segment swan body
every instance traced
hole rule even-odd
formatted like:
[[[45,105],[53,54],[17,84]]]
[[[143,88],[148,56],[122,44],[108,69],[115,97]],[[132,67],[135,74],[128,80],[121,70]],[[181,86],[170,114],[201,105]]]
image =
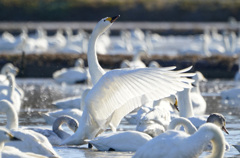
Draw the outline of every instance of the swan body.
[[[12,133],[20,139],[23,141],[13,142],[15,143],[11,142],[6,143],[6,145],[15,147],[24,152],[31,152],[47,156],[58,156],[58,155],[52,147],[52,145],[51,145],[46,137],[36,132],[30,130],[24,129],[19,129],[18,126],[18,117],[17,113],[12,104],[12,103],[6,100],[1,100],[0,103],[1,112],[2,112],[6,113],[7,118],[7,122],[6,126],[11,132]]]
[[[40,113],[41,116],[45,119],[46,123],[52,125],[53,123],[56,119],[57,118],[61,116],[66,115],[70,116],[75,119],[77,120],[81,120],[80,119],[82,116],[82,112],[83,114],[82,109],[81,111],[78,107],[78,109],[62,109],[50,112],[44,113]]]
[[[6,142],[16,142],[21,141],[20,139],[12,135],[7,129],[1,128],[0,129],[0,151],[1,157],[6,158],[47,158],[44,156],[28,152],[23,152],[19,150],[16,148],[8,146],[4,146]]]
[[[52,130],[45,129],[39,128],[29,128],[29,129],[39,133],[47,137],[49,141],[52,145],[59,145],[61,142],[62,141],[70,136],[70,134],[69,134],[62,129],[61,127],[63,124],[67,124],[67,125],[74,133],[77,130],[78,126],[78,121],[73,118],[69,116],[65,115],[62,116],[57,118],[54,122],[52,126]]]
[[[238,105],[240,98],[240,87],[238,86],[235,87],[227,90],[221,91],[220,96],[221,94],[221,102],[226,105],[232,106],[235,107],[233,106],[238,106]]]
[[[15,78],[13,74],[9,73],[8,75],[7,73],[7,78],[9,82],[9,85],[5,86],[5,85],[0,86],[0,99],[5,99],[11,102],[14,106],[17,112],[19,112],[21,107],[21,97],[20,93],[19,93],[14,89],[16,89],[16,85]]]
[[[144,68],[146,67],[145,63],[142,62],[141,59],[142,56],[147,55],[146,51],[142,50],[141,50],[136,53],[135,54],[132,60],[132,61],[125,60],[121,63],[120,67],[123,68]]]
[[[53,103],[52,101],[52,105],[53,105],[60,109],[69,109],[74,108],[83,110],[84,104],[84,100],[87,94],[90,90],[90,88],[88,88],[84,90],[82,94],[82,96],[80,96],[70,97],[54,101]]]
[[[201,94],[199,87],[199,82],[204,81],[206,82],[207,80],[203,75],[201,72],[197,71],[195,76],[191,77],[195,80],[192,84],[195,86],[191,89],[191,94],[190,92],[192,104],[194,112],[194,114],[198,115],[202,115],[205,114],[205,113],[207,106],[206,102]]]
[[[87,141],[98,149],[98,150],[103,151],[107,151],[111,150],[118,151],[136,151],[137,149],[148,141],[152,139],[150,136],[144,133],[136,131],[116,131],[118,132],[106,133],[101,135],[89,141]]]
[[[64,68],[60,70],[55,71],[53,74],[53,79],[58,83],[64,83],[71,84],[82,83],[88,80],[88,74],[87,69],[84,69],[84,63],[83,59],[80,58],[76,61],[75,66],[76,67],[68,68]]]
[[[190,135],[184,132],[180,131],[170,130],[165,133],[158,136],[154,138],[142,146],[138,149],[133,157],[134,158],[160,157],[164,158],[166,157],[170,158],[174,158],[197,157],[202,153],[204,148],[207,144],[210,140],[211,141],[213,145],[213,149],[211,154],[207,157],[212,158],[223,158],[224,154],[224,149],[225,145],[224,140],[224,136],[221,131],[216,125],[208,123],[206,123],[199,128],[199,130],[192,135]]]
[[[173,67],[161,68],[148,68],[111,70],[106,73],[105,72],[98,62],[96,54],[95,45],[99,35],[106,31],[119,16],[111,18],[109,17],[101,19],[94,29],[91,36],[88,49],[88,62],[90,74],[92,79],[93,87],[88,93],[85,100],[85,105],[82,117],[79,121],[79,128],[73,135],[62,142],[62,144],[71,144],[78,145],[86,143],[85,139],[93,139],[105,130],[110,125],[115,130],[124,116],[133,110],[148,102],[163,98],[182,90],[190,85],[183,82],[189,83],[193,81],[184,77],[194,75],[192,74],[183,73],[189,70],[189,68],[177,71],[172,71]]]

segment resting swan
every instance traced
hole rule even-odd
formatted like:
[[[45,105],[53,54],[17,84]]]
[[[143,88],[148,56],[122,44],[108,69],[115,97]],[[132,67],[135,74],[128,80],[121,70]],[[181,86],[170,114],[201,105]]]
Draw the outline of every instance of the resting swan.
[[[111,25],[119,16],[113,17],[113,18],[109,17],[101,19],[93,31],[89,41],[88,54],[88,62],[90,74],[92,79],[93,87],[88,93],[85,100],[85,105],[82,117],[79,121],[79,128],[73,135],[62,142],[64,144],[80,145],[86,143],[85,139],[93,139],[105,130],[110,125],[113,129],[117,127],[124,116],[136,108],[148,102],[163,98],[182,90],[186,87],[190,87],[188,83],[192,83],[192,80],[184,77],[195,75],[193,74],[183,73],[189,71],[191,67],[182,70],[172,71],[175,67],[157,68],[122,69],[108,71],[105,75],[105,72],[98,62],[95,47],[96,41],[101,34],[108,29]]]
[[[70,134],[69,134],[62,129],[61,127],[63,124],[67,124],[67,125],[73,132],[77,132],[76,131],[78,127],[78,121],[73,118],[69,116],[65,115],[58,117],[54,122],[52,126],[52,130],[39,128],[27,128],[29,129],[39,133],[47,137],[49,141],[52,145],[59,145],[62,141],[70,136]]]
[[[118,131],[116,132],[106,133],[99,136],[93,139],[88,141],[91,144],[101,151],[136,151],[137,149],[148,141],[152,139],[152,137],[145,133],[140,132],[136,131]]]
[[[156,137],[151,140],[138,149],[133,157],[134,158],[144,158],[155,157],[164,158],[169,157],[167,158],[184,157],[197,157],[202,153],[205,146],[211,141],[213,146],[212,153],[207,157],[212,158],[223,158],[224,154],[225,143],[223,142],[225,141],[224,136],[220,129],[215,125],[211,123],[206,123],[199,128],[199,130],[192,135],[190,135],[186,133],[181,131],[171,130],[167,131],[167,132]]]
[[[38,133],[31,130],[23,129],[19,129],[18,126],[18,116],[16,111],[13,106],[9,101],[5,100],[1,100],[0,103],[1,112],[6,113],[7,121],[6,128],[10,130],[14,135],[22,140],[23,141],[14,142],[10,142],[6,143],[6,145],[15,147],[24,152],[31,152],[51,157],[54,156],[58,156],[58,155],[53,148],[46,137]]]
[[[28,152],[22,152],[16,148],[8,146],[4,146],[5,143],[8,142],[15,142],[22,141],[18,138],[13,136],[7,129],[1,128],[0,129],[0,156],[3,158],[47,158],[47,157],[40,155]]]

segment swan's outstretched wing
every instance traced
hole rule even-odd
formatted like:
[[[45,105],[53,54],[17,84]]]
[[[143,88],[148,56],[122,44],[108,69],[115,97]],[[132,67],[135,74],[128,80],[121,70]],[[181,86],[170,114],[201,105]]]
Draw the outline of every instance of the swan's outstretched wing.
[[[89,93],[86,98],[86,106],[89,113],[98,124],[102,128],[106,122],[111,116],[115,117],[113,113],[117,110],[121,111],[121,114],[117,114],[119,118],[130,112],[134,109],[150,101],[151,101],[163,98],[189,87],[190,87],[189,82],[190,84],[193,80],[186,78],[186,77],[195,75],[192,73],[183,73],[191,69],[191,67],[182,70],[176,71],[171,71],[174,67],[169,68],[155,68],[127,69],[115,70],[107,72],[97,83],[92,89]]]

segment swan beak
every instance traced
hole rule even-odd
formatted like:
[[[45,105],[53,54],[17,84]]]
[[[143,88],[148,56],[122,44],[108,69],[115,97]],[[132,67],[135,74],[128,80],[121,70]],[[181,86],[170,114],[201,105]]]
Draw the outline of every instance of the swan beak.
[[[112,23],[116,21],[120,16],[121,15],[117,15],[117,16],[111,18],[110,22]]]
[[[174,104],[174,108],[179,112],[178,103],[177,99],[176,99]]]
[[[13,136],[14,135],[8,134],[10,138],[11,141],[20,141],[22,140],[18,138]]]
[[[227,134],[229,134],[229,133],[225,127],[226,126],[222,126],[222,130]]]

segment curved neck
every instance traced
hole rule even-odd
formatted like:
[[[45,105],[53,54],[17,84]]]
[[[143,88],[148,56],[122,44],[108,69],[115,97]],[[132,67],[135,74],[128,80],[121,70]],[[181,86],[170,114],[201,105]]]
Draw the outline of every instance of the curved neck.
[[[18,129],[18,116],[16,111],[11,103],[5,100],[3,100],[0,102],[1,112],[4,112],[6,114],[7,120],[6,128],[10,130],[13,129]]]
[[[96,32],[96,27],[93,31],[89,41],[88,50],[87,54],[89,70],[91,77],[93,85],[95,85],[98,81],[103,75],[105,72],[101,66],[100,65],[98,61],[97,55],[96,52],[96,42],[100,34],[100,32],[99,34],[97,30]]]
[[[180,110],[179,115],[182,117],[187,117],[185,118],[192,117],[194,116],[192,104],[190,97],[190,89],[186,88],[183,91],[179,92],[178,91],[178,96],[179,112]]]
[[[177,126],[182,125],[184,128],[185,132],[191,135],[195,133],[197,130],[195,126],[191,123],[191,121],[185,118],[180,118],[182,117],[178,118],[177,118],[171,121],[168,127],[168,130],[171,130],[176,129]]]
[[[68,121],[70,121],[70,118],[68,117],[63,117],[65,116],[61,117],[60,117],[55,120],[52,127],[53,132],[57,134],[61,139],[65,139],[71,135],[62,130],[61,126],[65,123],[68,124]]]
[[[212,153],[206,158],[223,158],[225,149],[225,140],[223,135],[219,128],[218,130],[217,127],[215,128],[210,128],[212,129],[206,128],[201,128],[194,134],[189,137],[189,142],[198,142],[196,143],[191,143],[191,147],[201,149],[201,147],[203,151],[204,146],[206,146],[211,140],[212,146]]]
[[[12,79],[9,79],[9,88],[10,86],[9,90],[8,95],[12,100],[11,96],[12,97],[15,90],[16,85],[14,76],[12,75],[9,77]]]

